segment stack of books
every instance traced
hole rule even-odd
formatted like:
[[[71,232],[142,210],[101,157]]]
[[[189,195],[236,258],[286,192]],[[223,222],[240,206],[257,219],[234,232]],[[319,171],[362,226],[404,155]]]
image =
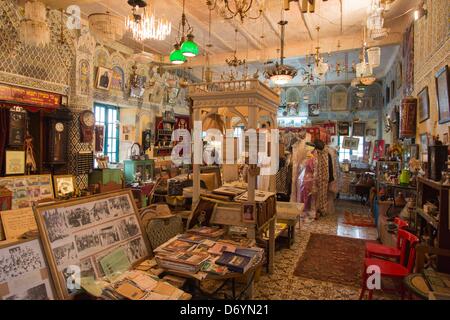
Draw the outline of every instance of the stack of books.
[[[166,269],[188,273],[197,273],[201,268],[204,262],[210,257],[209,254],[202,252],[189,251],[185,252],[177,253],[172,255],[156,256],[156,260],[159,266]]]
[[[215,239],[218,238],[224,234],[225,232],[224,230],[218,227],[217,227],[201,226],[203,227],[199,227],[188,230],[187,233],[202,236],[207,238],[211,238]]]
[[[256,248],[237,248],[232,252],[226,251],[222,253],[219,259],[217,259],[215,263],[218,265],[225,266],[231,271],[239,273],[244,273],[248,271],[254,264],[258,259],[258,257],[263,253],[262,249]]]

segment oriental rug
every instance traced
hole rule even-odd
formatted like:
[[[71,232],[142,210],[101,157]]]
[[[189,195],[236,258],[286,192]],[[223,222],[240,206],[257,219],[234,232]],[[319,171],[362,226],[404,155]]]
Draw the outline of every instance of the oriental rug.
[[[311,233],[309,241],[303,254],[298,261],[294,274],[295,276],[328,282],[338,283],[346,286],[361,287],[361,274],[363,267],[363,262],[365,251],[365,241],[360,239],[351,238],[325,234]]]

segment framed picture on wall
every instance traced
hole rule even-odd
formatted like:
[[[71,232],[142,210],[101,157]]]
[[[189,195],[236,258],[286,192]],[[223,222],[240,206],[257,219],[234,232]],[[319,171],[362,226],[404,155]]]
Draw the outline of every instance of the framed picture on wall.
[[[429,140],[428,139],[428,134],[426,133],[422,133],[424,134],[420,134],[421,153],[422,154],[427,154],[428,152],[428,144]]]
[[[450,104],[449,93],[449,82],[450,84],[449,76],[448,67],[447,65],[438,71],[435,77],[437,98],[439,115],[439,123],[442,124],[450,121],[450,109],[449,102]]]
[[[319,104],[308,104],[308,113],[309,117],[315,117],[320,115],[320,108]]]
[[[389,104],[390,102],[390,90],[389,86],[386,86],[386,90],[385,94],[386,98],[386,104]]]
[[[395,82],[396,81],[392,80],[391,85],[391,100],[393,100],[394,99],[396,95],[396,91]]]
[[[110,69],[102,67],[98,67],[96,83],[96,87],[99,89],[105,90],[109,90],[110,88],[113,75],[113,71]]]
[[[349,134],[349,123],[347,122],[340,122],[338,125],[338,130],[339,135],[344,136],[348,136]]]
[[[245,223],[252,223],[256,222],[256,206],[254,202],[243,202],[241,206],[242,221]]]
[[[8,175],[24,174],[25,172],[25,152],[23,151],[15,151],[7,150],[5,156],[5,174]]]
[[[419,123],[423,122],[428,119],[429,119],[430,115],[429,100],[428,87],[426,86],[419,92],[418,97]]]
[[[70,175],[56,175],[54,176],[53,177],[53,183],[55,190],[55,194],[57,198],[62,198],[75,193],[75,180],[74,176]]]
[[[364,136],[365,132],[365,123],[361,123],[357,122],[359,123],[353,123],[353,127],[352,136]]]

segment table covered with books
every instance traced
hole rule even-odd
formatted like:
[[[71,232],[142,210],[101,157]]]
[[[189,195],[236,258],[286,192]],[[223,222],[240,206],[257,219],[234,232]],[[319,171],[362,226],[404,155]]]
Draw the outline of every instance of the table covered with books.
[[[155,258],[158,267],[162,269],[162,273],[166,273],[193,280],[192,289],[209,297],[213,297],[228,285],[231,293],[227,298],[236,299],[241,298],[245,295],[251,295],[255,274],[264,261],[264,253],[263,249],[255,247],[255,241],[238,235],[226,235],[225,230],[218,227],[203,226],[194,228],[171,239],[154,250]],[[202,283],[209,280],[214,280],[218,282],[213,292],[207,292],[202,289]],[[243,288],[238,294],[236,290],[237,282],[243,284]]]

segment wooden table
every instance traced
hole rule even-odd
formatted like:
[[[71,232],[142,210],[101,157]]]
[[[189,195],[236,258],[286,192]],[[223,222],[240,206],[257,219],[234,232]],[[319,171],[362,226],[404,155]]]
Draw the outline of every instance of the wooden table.
[[[255,276],[258,269],[262,266],[263,262],[263,255],[260,255],[250,268],[244,273],[229,272],[223,275],[219,275],[209,274],[203,280],[199,280],[194,274],[173,270],[167,269],[163,272],[192,280],[193,280],[195,284],[195,289],[199,291],[203,295],[207,296],[211,298],[218,292],[225,287],[226,284],[231,283],[231,289],[232,293],[231,300],[240,300],[247,292],[247,299],[253,299],[254,284]],[[201,287],[202,281],[206,281],[211,280],[224,281],[214,292],[210,293],[205,292]],[[245,287],[241,292],[237,293],[236,290],[236,282],[241,279],[245,279]]]
[[[277,202],[277,222],[284,223],[288,224],[288,231],[289,249],[293,243],[294,245],[295,239],[295,228],[297,224],[300,220],[300,216],[304,209],[304,203],[289,203]]]

